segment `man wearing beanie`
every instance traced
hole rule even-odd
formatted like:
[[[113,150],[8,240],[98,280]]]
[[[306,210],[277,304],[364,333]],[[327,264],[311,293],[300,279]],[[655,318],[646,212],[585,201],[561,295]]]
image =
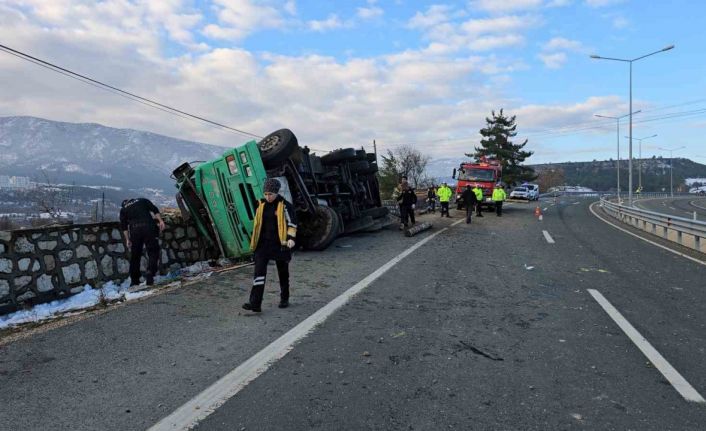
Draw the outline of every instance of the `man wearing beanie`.
[[[260,313],[265,286],[268,263],[271,259],[275,261],[280,281],[280,299],[279,308],[285,308],[289,306],[289,271],[288,266],[291,259],[291,250],[295,244],[297,226],[296,214],[293,206],[278,194],[281,184],[277,179],[270,178],[265,181],[264,188],[264,199],[259,200],[254,222],[251,244],[251,250],[254,250],[254,279],[249,302],[242,305],[244,309]]]

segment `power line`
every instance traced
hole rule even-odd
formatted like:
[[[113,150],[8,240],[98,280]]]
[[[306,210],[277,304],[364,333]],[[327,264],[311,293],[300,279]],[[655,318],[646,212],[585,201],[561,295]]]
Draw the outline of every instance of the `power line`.
[[[184,111],[138,95],[121,89],[86,76],[22,52],[1,44],[0,49],[4,52],[46,68],[79,81],[111,92],[120,94],[131,100],[137,101],[143,104],[184,118],[184,116],[201,121],[244,135],[256,138],[262,138],[261,136],[216,122],[194,114],[189,113]]]

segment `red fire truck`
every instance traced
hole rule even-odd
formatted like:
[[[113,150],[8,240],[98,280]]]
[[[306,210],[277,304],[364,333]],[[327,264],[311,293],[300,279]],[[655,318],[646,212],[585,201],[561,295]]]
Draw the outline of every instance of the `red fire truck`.
[[[483,157],[477,163],[469,162],[461,163],[459,169],[454,169],[453,178],[457,179],[456,194],[457,209],[463,209],[464,205],[460,196],[466,186],[470,184],[473,187],[478,186],[482,188],[483,192],[483,205],[490,206],[494,205],[491,198],[495,184],[501,181],[502,173],[502,167],[499,161],[495,159],[490,159]]]

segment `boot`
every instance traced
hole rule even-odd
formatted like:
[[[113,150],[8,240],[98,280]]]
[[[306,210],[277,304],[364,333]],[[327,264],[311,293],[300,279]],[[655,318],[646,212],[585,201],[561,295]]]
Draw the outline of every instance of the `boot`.
[[[256,312],[258,313],[262,311],[261,309],[261,305],[256,307],[249,303],[246,303],[242,305],[242,308],[246,310]]]

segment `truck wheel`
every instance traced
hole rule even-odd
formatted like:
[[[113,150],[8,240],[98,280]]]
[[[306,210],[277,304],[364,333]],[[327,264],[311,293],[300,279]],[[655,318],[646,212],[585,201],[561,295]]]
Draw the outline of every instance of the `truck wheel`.
[[[329,207],[321,206],[317,207],[315,216],[310,220],[311,226],[309,226],[310,234],[302,239],[302,247],[307,250],[311,250],[320,251],[325,249],[335,240],[339,233],[339,219],[337,213]]]
[[[361,211],[361,214],[365,216],[369,216],[373,218],[378,218],[386,216],[390,213],[389,212],[388,208],[382,207],[374,207],[376,208],[372,208],[366,209]]]
[[[341,149],[335,150],[329,153],[322,156],[321,159],[322,164],[326,165],[330,165],[337,164],[344,161],[351,160],[355,160],[357,156],[356,155],[356,150],[352,148],[347,148],[345,149]]]
[[[268,135],[259,142],[258,145],[265,168],[273,168],[291,156],[298,147],[298,140],[291,130],[287,129],[280,129]]]
[[[351,173],[367,173],[368,170],[370,170],[370,163],[367,161],[354,161],[349,164],[350,169]]]
[[[346,224],[344,234],[351,234],[356,232],[363,231],[369,229],[375,225],[375,222],[372,217],[368,216],[364,216],[362,217],[351,221]]]

